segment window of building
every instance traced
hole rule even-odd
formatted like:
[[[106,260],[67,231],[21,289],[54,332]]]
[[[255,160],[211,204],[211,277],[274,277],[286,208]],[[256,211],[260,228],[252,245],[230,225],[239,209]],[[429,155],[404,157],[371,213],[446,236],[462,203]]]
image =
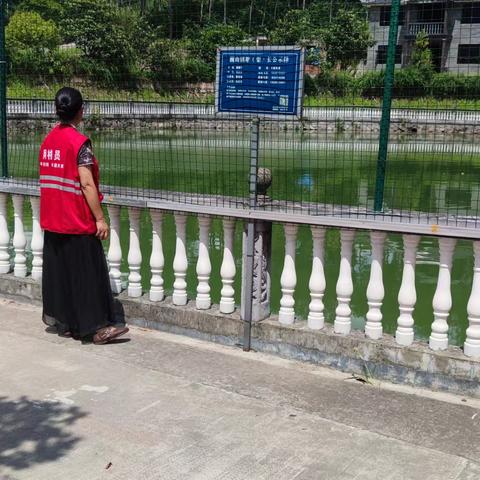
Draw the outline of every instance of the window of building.
[[[380,25],[383,26],[390,26],[391,6],[382,6],[380,10]],[[399,20],[399,25],[404,25],[405,11],[403,6],[400,7]]]
[[[473,24],[480,23],[480,2],[474,2],[472,3],[467,3],[463,4],[462,11],[461,24]]]
[[[432,3],[428,3],[420,4],[416,5],[416,22],[421,23],[442,23],[445,19],[445,4],[436,2]]]
[[[376,63],[379,64],[386,64],[387,60],[387,52],[388,46],[386,45],[379,45],[377,49]],[[396,45],[395,58],[395,64],[401,64],[402,62],[402,45]]]
[[[480,44],[466,44],[462,45],[459,45],[458,51],[458,55],[457,64],[480,64]]]

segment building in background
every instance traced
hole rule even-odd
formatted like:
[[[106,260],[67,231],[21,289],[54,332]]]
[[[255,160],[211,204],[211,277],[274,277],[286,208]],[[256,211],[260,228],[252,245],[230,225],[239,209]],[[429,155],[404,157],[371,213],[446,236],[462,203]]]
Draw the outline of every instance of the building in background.
[[[434,64],[437,71],[448,71],[460,73],[478,73],[480,65],[480,1],[450,0],[402,0],[396,55],[396,63],[399,67],[408,65],[415,40],[418,34],[423,31],[428,34]],[[362,0],[368,11],[368,19],[372,35],[376,43],[369,49],[367,59],[361,67],[362,70],[370,70],[383,69],[386,62],[389,26],[391,7],[391,0]]]

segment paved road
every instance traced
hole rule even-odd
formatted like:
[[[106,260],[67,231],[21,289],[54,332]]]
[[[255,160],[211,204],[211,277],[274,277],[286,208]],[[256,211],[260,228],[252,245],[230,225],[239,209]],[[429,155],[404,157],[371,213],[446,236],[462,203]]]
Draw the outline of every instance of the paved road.
[[[254,353],[246,354],[238,350],[162,333],[131,329],[130,341],[107,346],[84,345],[46,333],[40,323],[38,307],[0,301],[0,323],[2,330],[0,347],[0,479],[41,480],[149,479],[290,480],[370,479],[472,480],[480,478],[480,401],[433,393],[386,385],[363,384],[337,372]]]

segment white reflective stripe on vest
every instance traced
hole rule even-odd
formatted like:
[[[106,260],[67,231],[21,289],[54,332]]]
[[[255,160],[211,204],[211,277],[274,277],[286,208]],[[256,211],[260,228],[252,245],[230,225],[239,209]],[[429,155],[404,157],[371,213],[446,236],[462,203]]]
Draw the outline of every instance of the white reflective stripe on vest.
[[[80,188],[80,183],[77,181],[69,179],[62,177],[50,175],[40,175],[40,181],[44,180],[47,181],[56,181],[71,185],[73,185],[79,188]]]
[[[41,183],[40,186],[41,189],[54,189],[78,195],[83,195],[82,191],[71,187],[55,184],[45,183]]]

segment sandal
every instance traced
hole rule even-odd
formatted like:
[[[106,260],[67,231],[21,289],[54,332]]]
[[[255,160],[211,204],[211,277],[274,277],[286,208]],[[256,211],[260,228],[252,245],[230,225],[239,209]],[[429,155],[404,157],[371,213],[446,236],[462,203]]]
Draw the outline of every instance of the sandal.
[[[97,331],[93,338],[93,343],[96,345],[100,345],[105,344],[123,335],[129,331],[129,327],[120,327],[122,328],[112,326],[108,326],[101,329]]]

